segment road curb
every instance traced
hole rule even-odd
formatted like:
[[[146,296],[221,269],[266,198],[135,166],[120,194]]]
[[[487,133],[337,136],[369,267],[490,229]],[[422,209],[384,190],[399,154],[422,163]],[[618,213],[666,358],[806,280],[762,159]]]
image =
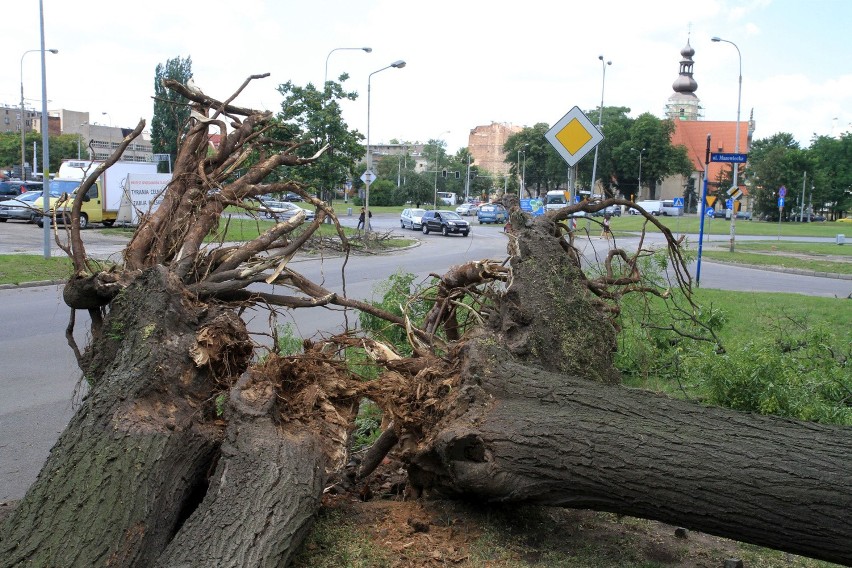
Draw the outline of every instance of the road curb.
[[[0,284],[0,290],[23,288],[46,286],[60,285],[64,284],[67,280],[56,280],[54,281],[42,281],[24,282],[16,284]]]

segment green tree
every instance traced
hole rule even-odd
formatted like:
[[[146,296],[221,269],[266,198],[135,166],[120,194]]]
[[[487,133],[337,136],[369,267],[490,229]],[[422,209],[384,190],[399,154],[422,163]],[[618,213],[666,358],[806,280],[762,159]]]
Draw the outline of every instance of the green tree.
[[[166,89],[162,83],[164,79],[172,79],[185,84],[192,78],[192,67],[191,56],[184,58],[178,57],[167,60],[165,64],[158,64],[155,71],[154,98],[154,108],[151,126],[151,132],[153,152],[159,154],[169,154],[171,158],[171,164],[175,162],[179,140],[185,134],[190,112],[187,100],[173,91]],[[160,171],[166,172],[167,164],[160,163],[158,167]]]
[[[306,167],[289,168],[286,175],[314,188],[323,200],[332,201],[334,189],[341,187],[346,180],[358,178],[360,174],[355,170],[355,166],[367,152],[361,142],[365,137],[356,130],[351,130],[342,118],[339,100],[357,100],[357,92],[345,92],[341,83],[348,79],[348,74],[341,74],[340,82],[328,81],[323,92],[319,92],[312,83],[301,88],[290,81],[279,86],[278,90],[284,97],[278,117],[284,127],[280,133],[286,140],[298,140],[301,145],[295,152],[304,158],[314,155],[328,143],[329,147],[320,159]]]
[[[48,140],[50,155],[50,172],[54,173],[58,171],[59,166],[63,160],[77,157],[78,139],[77,135],[64,134],[66,135],[50,136]],[[6,132],[8,133],[0,133],[0,164],[4,170],[10,170],[21,163],[21,138],[19,133]],[[42,154],[42,138],[41,133],[33,131],[25,134],[25,145],[28,163],[32,163],[32,153],[34,143],[37,160],[41,164]]]
[[[628,181],[632,178],[638,180],[638,154],[642,149],[642,184],[651,187],[651,196],[656,196],[655,187],[666,177],[677,174],[689,176],[694,167],[684,147],[671,145],[671,137],[675,127],[673,121],[656,117],[648,113],[643,113],[635,119],[629,127],[628,138],[622,142],[619,148],[622,157],[627,159],[628,166],[625,171],[637,173],[627,176]],[[629,192],[624,195],[632,195],[636,192]]]
[[[815,167],[812,198],[815,211],[827,210],[833,218],[837,218],[841,213],[852,208],[852,134],[846,133],[837,139],[826,136],[820,136],[813,139],[809,151]]]
[[[788,190],[786,200],[788,204],[782,213],[785,218],[789,216],[791,208],[801,194],[801,186],[804,172],[809,171],[813,174],[814,168],[807,155],[807,151],[801,149],[798,143],[790,133],[776,133],[768,138],[755,141],[750,149],[748,165],[745,172],[750,184],[754,212],[757,216],[777,220],[779,212],[777,202],[779,188],[783,186]]]
[[[567,165],[544,136],[549,128],[546,123],[538,123],[531,127],[526,127],[521,131],[509,137],[503,148],[506,153],[505,161],[511,165],[510,172],[511,177],[507,180],[509,190],[517,188],[522,177],[526,187],[523,197],[531,197],[543,194],[549,189],[567,182]]]
[[[637,179],[637,168],[635,164],[630,171],[629,158],[619,151],[632,136],[631,127],[636,123],[634,119],[629,118],[630,107],[604,107],[601,121],[604,139],[598,146],[598,161],[596,176],[602,185],[604,196],[610,197],[624,191],[623,181]],[[587,189],[592,186],[591,175],[594,159],[594,151],[590,151],[577,165],[577,176],[579,185]],[[598,117],[599,110],[585,112],[588,117]],[[637,159],[635,155],[632,160],[636,165]],[[628,147],[636,145],[630,141]],[[632,176],[624,174],[634,172]]]

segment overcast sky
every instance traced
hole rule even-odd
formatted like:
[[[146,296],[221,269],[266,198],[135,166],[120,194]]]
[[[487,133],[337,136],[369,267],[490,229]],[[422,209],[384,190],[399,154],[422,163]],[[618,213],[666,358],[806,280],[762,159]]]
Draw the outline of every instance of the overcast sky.
[[[299,85],[322,83],[327,63],[330,80],[345,72],[351,75],[345,86],[360,93],[358,101],[342,103],[347,124],[367,134],[368,75],[400,59],[407,61],[405,69],[387,69],[371,76],[370,142],[445,140],[451,153],[466,145],[471,128],[499,121],[527,127],[540,122],[554,124],[575,105],[586,111],[598,108],[603,97],[605,106],[627,106],[634,118],[645,111],[661,117],[679,70],[680,51],[688,39],[694,49],[694,76],[706,120],[736,120],[738,57],[734,45],[709,41],[715,35],[736,43],[742,55],[742,121],[754,110],[757,139],[788,131],[805,147],[814,135],[836,135],[852,124],[852,44],[847,37],[852,20],[852,3],[847,0],[642,0],[572,0],[440,0],[411,2],[403,0],[151,0],[135,3],[100,0],[44,0],[45,47],[59,49],[59,55],[46,54],[48,107],[90,112],[92,121],[132,128],[143,117],[150,125],[155,67],[170,58],[190,56],[196,84],[209,95],[224,100],[251,74],[270,73],[270,77],[253,83],[235,102],[243,106],[279,111],[281,99],[275,87],[289,80]],[[41,48],[38,0],[18,0],[7,5],[0,61],[5,72],[0,87],[0,103],[20,105],[21,71],[27,107],[41,108],[40,55],[24,51]],[[372,53],[355,50],[330,51],[335,48],[371,46]],[[611,61],[604,78],[599,54]]]

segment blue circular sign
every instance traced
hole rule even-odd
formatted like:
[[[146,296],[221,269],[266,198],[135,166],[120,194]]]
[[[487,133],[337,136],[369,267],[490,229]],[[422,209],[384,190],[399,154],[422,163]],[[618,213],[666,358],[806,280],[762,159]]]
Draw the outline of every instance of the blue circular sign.
[[[787,191],[785,186],[781,186],[778,191],[778,193],[779,197],[783,198],[787,196],[786,195]]]

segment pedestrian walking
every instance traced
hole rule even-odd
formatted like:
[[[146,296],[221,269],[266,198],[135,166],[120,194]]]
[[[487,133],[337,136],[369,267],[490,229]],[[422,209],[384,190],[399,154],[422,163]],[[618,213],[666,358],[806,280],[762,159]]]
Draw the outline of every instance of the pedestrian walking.
[[[610,223],[611,223],[611,215],[607,213],[604,218],[602,225],[602,230],[601,237],[605,237],[607,239],[611,238],[612,235]]]
[[[365,222],[367,213],[365,207],[362,207],[359,215],[358,222],[356,230],[360,230],[365,228]],[[372,212],[369,212],[369,218],[372,218]]]

